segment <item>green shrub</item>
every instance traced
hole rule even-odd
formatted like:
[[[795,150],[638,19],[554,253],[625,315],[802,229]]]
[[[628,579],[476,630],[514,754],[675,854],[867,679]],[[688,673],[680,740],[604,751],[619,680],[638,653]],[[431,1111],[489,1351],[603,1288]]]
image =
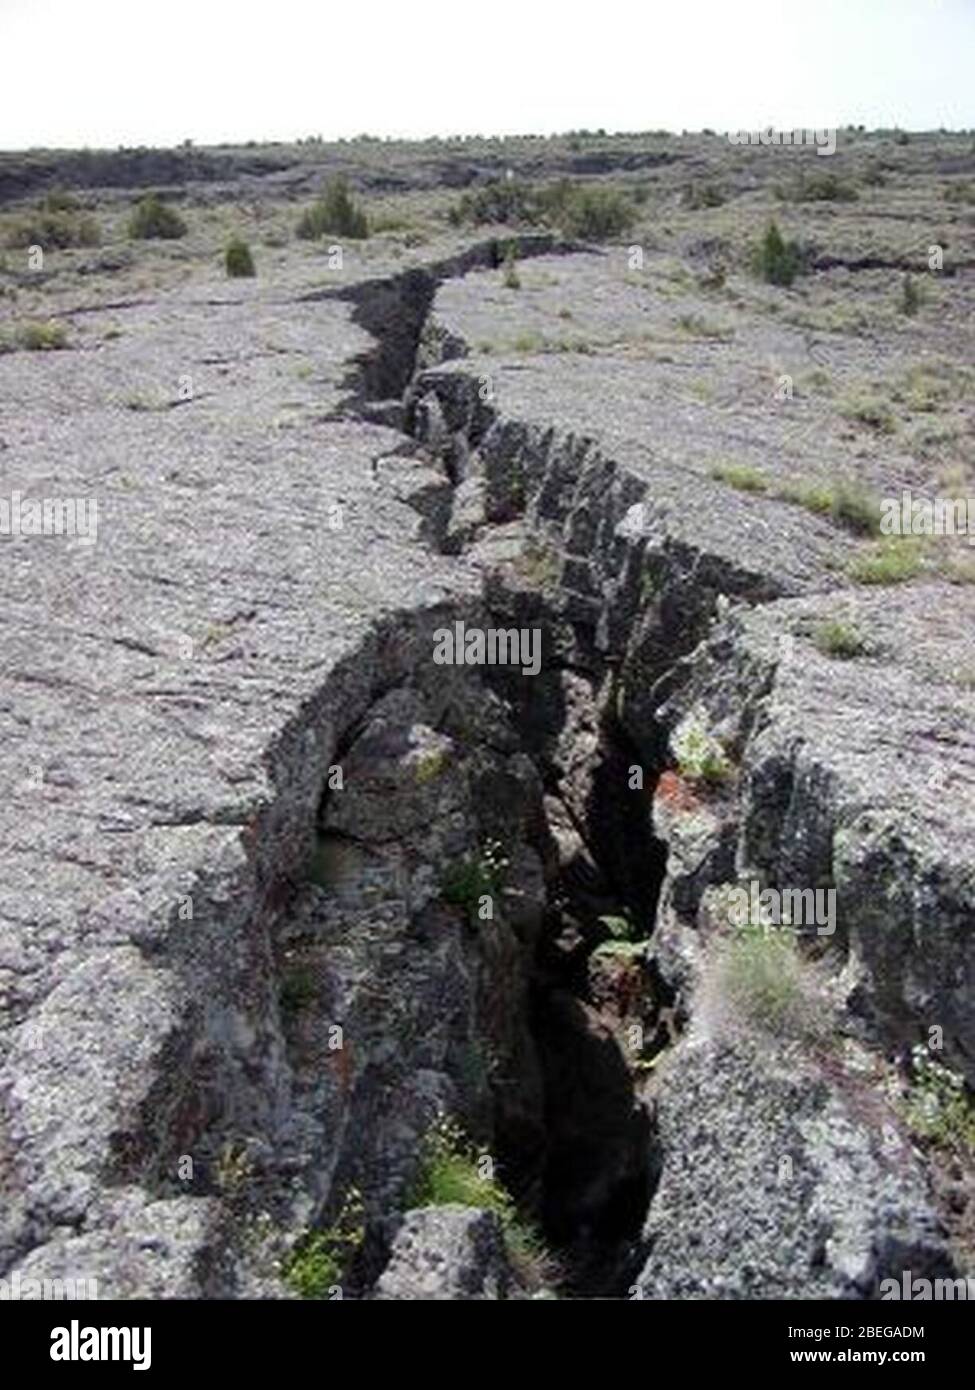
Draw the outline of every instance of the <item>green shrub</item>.
[[[472,917],[476,913],[483,895],[496,899],[502,890],[504,873],[508,866],[508,860],[503,857],[500,842],[493,840],[487,840],[478,856],[467,856],[444,872],[441,881],[441,892],[445,901],[453,905],[464,907]]]
[[[46,250],[53,248],[60,249],[97,246],[101,241],[100,226],[94,217],[72,210],[47,209],[42,203],[40,211],[25,214],[11,222],[8,226],[5,243],[10,249],[24,249],[37,244]]]
[[[560,197],[553,202],[551,216],[567,235],[598,241],[606,240],[621,235],[632,226],[636,216],[635,209],[627,197],[617,189],[600,186],[572,186],[564,189]]]
[[[51,189],[46,194],[38,206],[44,211],[54,213],[62,213],[79,212],[81,205],[76,196],[65,190]]]
[[[731,766],[726,752],[720,741],[708,732],[696,714],[692,714],[684,719],[672,737],[671,742],[679,773],[688,780],[715,784],[723,782],[730,776]]]
[[[935,1060],[924,1045],[918,1044],[912,1050],[912,1070],[911,1085],[903,1110],[906,1119],[914,1130],[940,1147],[963,1157],[975,1153],[975,1110],[968,1098],[962,1076]]]
[[[808,174],[801,173],[792,194],[794,200],[801,203],[822,202],[849,202],[856,201],[859,195],[855,186],[847,180],[842,179],[834,172],[825,171]]]
[[[481,187],[464,194],[448,214],[448,219],[455,225],[469,224],[474,225],[494,224],[519,225],[536,225],[541,219],[542,212],[536,191],[531,185],[517,179],[503,180],[494,179],[487,182]]]
[[[340,236],[355,240],[366,239],[370,233],[366,215],[353,201],[346,178],[340,175],[329,180],[322,196],[303,213],[296,228],[296,234],[303,239],[317,240],[326,235]]]
[[[721,966],[723,992],[747,1018],[774,1033],[802,1033],[807,1026],[808,1019],[801,979],[801,963],[792,933],[789,929],[748,922],[735,928],[731,938],[725,945]]]
[[[493,1165],[470,1142],[457,1124],[442,1115],[424,1137],[418,1171],[407,1197],[407,1206],[413,1208],[456,1204],[493,1211],[499,1218],[512,1265],[526,1287],[537,1288],[552,1281],[556,1273],[554,1264],[533,1224],[520,1215],[513,1198],[500,1181],[493,1176]]]
[[[503,264],[503,282],[506,288],[516,290],[521,289],[521,283],[516,266],[517,251],[513,243],[508,245]]]
[[[542,224],[560,229],[565,235],[593,240],[605,240],[619,235],[631,226],[636,216],[636,210],[630,199],[618,189],[602,185],[576,183],[567,178],[540,188],[516,179],[490,181],[480,188],[464,195],[448,215],[453,225],[498,223],[514,226],[536,226]]]
[[[256,272],[252,255],[248,244],[240,238],[234,237],[228,245],[225,254],[226,274],[232,278],[246,278],[255,276]]]
[[[817,649],[825,655],[845,659],[851,659],[863,654],[867,648],[863,638],[855,628],[838,620],[828,620],[819,624],[813,635],[813,642]]]
[[[811,512],[822,515],[830,512],[833,505],[834,490],[826,484],[808,482],[801,479],[790,479],[782,483],[777,489],[776,495],[785,501],[802,507]]]
[[[850,420],[887,435],[895,433],[897,429],[897,419],[883,399],[873,394],[861,392],[845,396],[839,404],[840,414]]]
[[[739,491],[754,493],[763,493],[768,490],[769,480],[761,471],[747,464],[720,463],[713,466],[710,471],[712,477]]]
[[[699,183],[695,181],[685,187],[681,196],[682,205],[690,210],[697,211],[722,206],[726,201],[726,196],[720,187],[712,182]]]
[[[917,576],[921,569],[923,560],[922,537],[887,536],[868,552],[858,557],[850,567],[850,575],[857,582],[868,585],[883,585],[908,581]]]
[[[296,1245],[284,1262],[282,1272],[285,1281],[294,1293],[305,1299],[325,1299],[339,1282],[344,1270],[364,1240],[363,1211],[361,1197],[357,1189],[351,1188],[335,1221],[329,1228],[308,1232]]]
[[[880,503],[876,496],[861,484],[847,480],[838,480],[833,484],[829,510],[834,521],[857,534],[872,535],[879,534],[881,513]]]
[[[774,219],[768,227],[756,254],[756,267],[761,277],[768,283],[787,287],[791,285],[801,269],[801,255],[797,242],[784,240]]]
[[[293,1017],[310,1004],[316,996],[317,990],[314,975],[306,965],[289,965],[283,976],[280,991],[280,1008],[287,1017]]]
[[[916,284],[910,274],[906,274],[902,282],[900,307],[903,314],[907,316],[914,316],[918,311],[921,305],[921,296]]]
[[[128,232],[130,238],[142,240],[155,239],[170,240],[182,238],[187,232],[187,226],[182,218],[173,208],[166,204],[154,193],[140,199],[129,221]]]
[[[67,333],[64,325],[52,320],[44,322],[31,320],[15,324],[0,332],[0,352],[10,352],[20,349],[31,351],[44,351],[62,349],[67,346]]]

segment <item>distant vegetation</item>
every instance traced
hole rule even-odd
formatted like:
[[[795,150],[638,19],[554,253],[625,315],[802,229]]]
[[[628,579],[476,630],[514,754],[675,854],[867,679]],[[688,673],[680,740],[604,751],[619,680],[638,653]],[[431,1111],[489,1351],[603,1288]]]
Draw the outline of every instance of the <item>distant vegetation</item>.
[[[357,206],[352,197],[346,179],[341,176],[336,176],[328,182],[322,196],[303,213],[296,228],[296,235],[304,239],[317,240],[326,235],[339,236],[355,240],[365,239],[369,234],[368,220],[365,213]]]
[[[695,182],[688,185],[683,191],[681,197],[681,204],[689,210],[696,211],[722,206],[727,200],[724,192],[718,185],[712,182]]]
[[[77,200],[70,194],[53,191],[39,202],[36,211],[27,212],[14,221],[8,229],[6,244],[13,250],[37,245],[46,250],[52,248],[89,247],[99,245],[101,238],[99,224],[93,216],[84,212]]]
[[[139,240],[162,239],[166,240],[179,239],[187,233],[187,226],[181,216],[173,208],[166,204],[155,194],[150,194],[139,200],[130,220],[128,230],[130,238]]]
[[[808,173],[801,169],[795,181],[791,186],[780,186],[776,188],[776,195],[780,198],[802,203],[823,202],[852,202],[858,200],[859,194],[855,185],[848,179],[844,179],[835,173],[829,171]]]
[[[637,214],[635,205],[621,190],[605,185],[576,183],[567,178],[541,187],[517,179],[489,181],[479,188],[464,195],[448,214],[449,221],[455,226],[466,225],[502,224],[515,226],[556,228],[568,236],[597,241],[607,240],[620,235],[632,226]]]

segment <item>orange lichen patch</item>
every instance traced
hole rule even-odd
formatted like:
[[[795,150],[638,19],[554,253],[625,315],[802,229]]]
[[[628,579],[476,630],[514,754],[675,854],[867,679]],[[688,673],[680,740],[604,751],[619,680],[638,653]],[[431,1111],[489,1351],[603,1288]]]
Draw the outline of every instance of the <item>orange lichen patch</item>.
[[[677,812],[695,810],[700,806],[700,802],[685,780],[671,769],[661,774],[654,793],[655,799],[661,802],[667,809]]]
[[[343,1039],[343,1046],[331,1052],[327,1060],[336,1074],[343,1097],[347,1096],[353,1073],[351,1042]]]

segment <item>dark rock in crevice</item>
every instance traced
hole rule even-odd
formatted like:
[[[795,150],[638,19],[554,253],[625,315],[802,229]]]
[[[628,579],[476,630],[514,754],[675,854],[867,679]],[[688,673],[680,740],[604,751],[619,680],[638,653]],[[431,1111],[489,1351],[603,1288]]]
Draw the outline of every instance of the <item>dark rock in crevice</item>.
[[[375,344],[360,355],[347,383],[350,394],[341,407],[345,413],[366,413],[370,404],[391,402],[402,397],[413,376],[420,337],[439,283],[477,268],[495,268],[500,265],[509,244],[520,258],[572,250],[548,234],[514,235],[502,242],[496,239],[480,242],[461,253],[425,267],[412,268],[397,276],[379,278],[340,288],[316,291],[300,296],[302,302],[339,298],[354,303],[353,322],[370,333]]]

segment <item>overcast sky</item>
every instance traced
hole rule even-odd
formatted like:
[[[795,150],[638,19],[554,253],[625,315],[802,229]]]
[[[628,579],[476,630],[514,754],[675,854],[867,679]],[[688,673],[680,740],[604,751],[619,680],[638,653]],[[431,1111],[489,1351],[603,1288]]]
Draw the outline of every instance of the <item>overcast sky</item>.
[[[482,4],[457,0],[166,0],[0,0],[0,148],[196,143],[371,134],[421,137],[433,134],[545,132],[604,127],[608,130],[828,127],[849,122],[909,128],[975,128],[975,0],[592,0],[492,0]]]

